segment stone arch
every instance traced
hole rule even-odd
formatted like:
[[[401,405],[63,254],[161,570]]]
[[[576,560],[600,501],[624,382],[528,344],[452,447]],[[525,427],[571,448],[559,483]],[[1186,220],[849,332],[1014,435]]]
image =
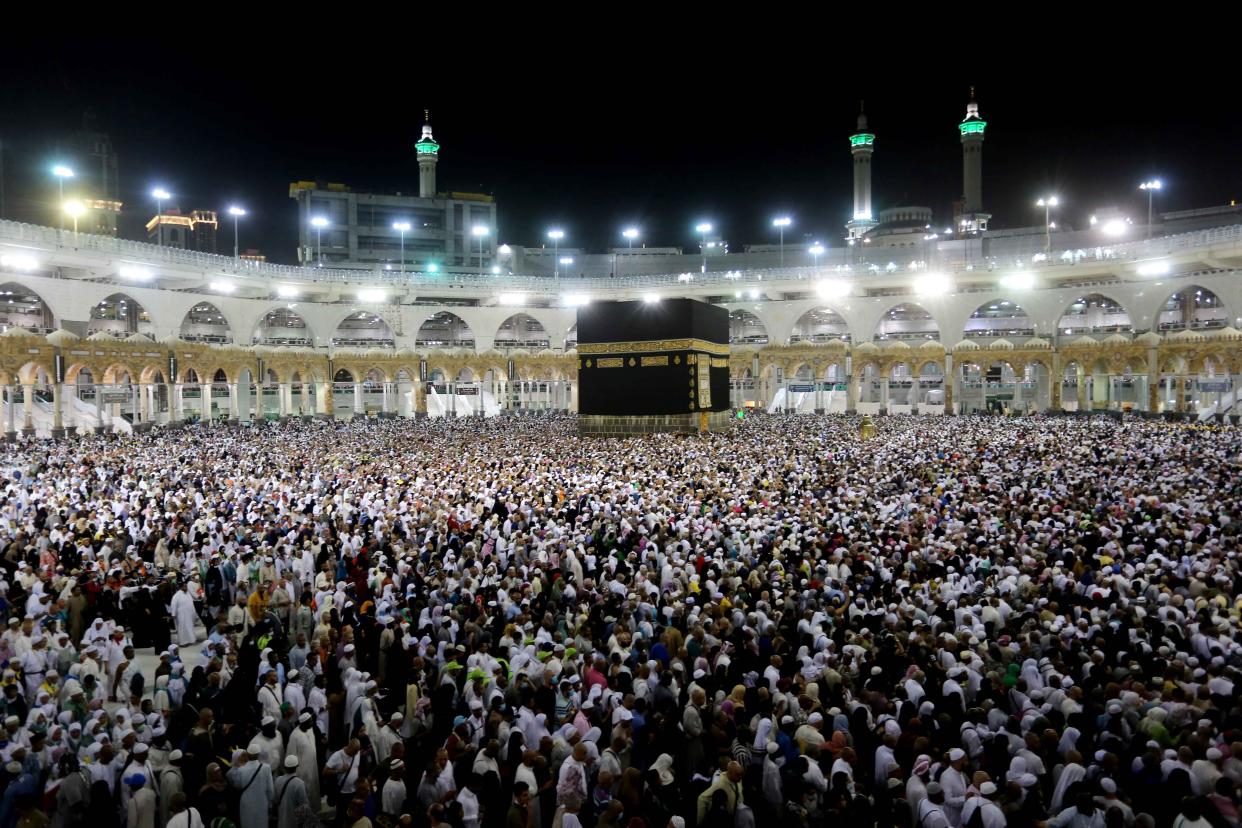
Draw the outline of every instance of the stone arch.
[[[463,347],[473,347],[475,337],[468,323],[460,316],[450,311],[442,310],[434,313],[422,322],[417,332],[415,341],[416,347],[442,348]]]
[[[345,367],[338,367],[333,374],[332,381],[335,383],[353,383],[357,381],[354,372]]]
[[[1197,284],[1190,284],[1169,292],[1156,310],[1157,327],[1152,328],[1162,333],[1189,329],[1194,330],[1221,328],[1229,324],[1231,317],[1229,309],[1217,293]]]
[[[884,310],[875,328],[872,339],[877,341],[884,340],[939,341],[941,333],[939,325],[929,310],[917,302],[900,302],[889,307]]]
[[[886,374],[890,380],[907,380],[911,379],[911,365],[909,361],[902,359],[898,359],[889,364]]]
[[[850,341],[850,333],[848,324],[842,315],[830,307],[825,306],[810,309],[803,313],[794,324],[790,342],[806,342],[819,343],[837,340]]]
[[[207,301],[202,301],[193,305],[186,313],[182,319],[178,334],[180,338],[188,342],[202,342],[214,344],[231,344],[234,338],[231,324],[228,319],[214,303]]]
[[[130,366],[124,363],[115,362],[108,365],[105,369],[102,378],[104,384],[109,385],[129,385],[135,382],[138,372],[134,371]]]
[[[101,331],[123,338],[136,333],[144,334],[154,338],[155,328],[147,311],[139,302],[124,292],[116,292],[107,296],[99,302],[92,305],[87,329],[88,335]]]
[[[49,378],[54,375],[54,370],[50,365],[40,360],[32,360],[22,365],[18,372],[18,377],[21,384],[45,387],[48,383]]]
[[[140,384],[165,384],[164,373],[158,364],[146,364],[142,369],[140,376]]]
[[[469,365],[462,365],[454,377],[454,382],[473,382],[477,381],[477,374],[474,368]]]
[[[1066,305],[1057,321],[1057,335],[1064,336],[1098,335],[1116,333],[1130,333],[1132,329],[1131,316],[1125,306],[1105,294],[1092,292],[1081,296]]]
[[[385,318],[377,312],[363,309],[351,312],[345,316],[334,326],[331,342],[334,347],[361,348],[395,348],[396,340],[393,329]]]
[[[94,373],[88,363],[84,362],[76,362],[65,366],[64,381],[67,385],[89,384],[93,384],[94,380]],[[84,383],[79,382],[84,376],[90,380]]]
[[[731,344],[741,344],[764,345],[769,344],[770,340],[767,325],[758,315],[745,308],[738,307],[729,311],[729,340]]]
[[[532,315],[525,312],[518,312],[507,317],[496,329],[494,337],[494,347],[498,349],[511,348],[524,348],[528,349],[549,347],[549,332],[543,323]]]
[[[847,382],[847,376],[845,368],[845,361],[844,356],[837,358],[830,358],[823,368],[821,380],[837,383],[842,383]]]
[[[254,344],[272,347],[287,346],[310,347],[314,345],[314,333],[305,317],[289,305],[279,305],[270,308],[259,317],[251,338]]]
[[[55,315],[50,307],[38,293],[18,282],[8,282],[0,285],[0,332],[6,331],[12,328],[18,328],[43,333],[56,329]]]
[[[483,382],[498,382],[507,379],[507,368],[503,365],[495,363],[486,363],[481,366],[481,378]]]
[[[1035,322],[1025,309],[1011,299],[997,298],[979,305],[970,315],[964,327],[963,336],[968,339],[983,339],[991,337],[1031,337],[1035,335]]]

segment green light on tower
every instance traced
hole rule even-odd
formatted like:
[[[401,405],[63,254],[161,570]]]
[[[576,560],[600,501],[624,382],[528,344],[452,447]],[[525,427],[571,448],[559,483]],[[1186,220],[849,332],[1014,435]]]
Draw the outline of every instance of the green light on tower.
[[[875,139],[874,134],[864,133],[861,133],[850,136],[850,143],[852,147],[863,146],[869,146],[873,144]]]
[[[973,120],[967,120],[960,124],[960,132],[962,136],[973,134],[983,134],[986,127],[986,121],[975,119]]]
[[[434,155],[438,153],[440,146],[437,142],[432,139],[421,139],[416,144],[416,152],[421,155],[428,154]]]

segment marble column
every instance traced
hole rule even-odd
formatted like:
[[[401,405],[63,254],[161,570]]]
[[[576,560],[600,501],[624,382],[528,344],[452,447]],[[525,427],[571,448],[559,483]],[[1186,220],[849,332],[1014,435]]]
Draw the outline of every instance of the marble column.
[[[24,416],[22,432],[28,436],[33,436],[35,431],[33,420],[33,385],[26,384],[22,386],[23,388],[23,412]]]
[[[954,411],[953,407],[954,403],[954,377],[953,358],[952,354],[946,353],[944,360],[944,377],[942,383],[944,394],[945,415],[953,415]]]
[[[52,382],[53,404],[53,421],[51,433],[52,439],[64,439],[65,433],[62,411],[62,385],[59,383]]]
[[[5,401],[6,425],[6,441],[11,442],[15,442],[17,437],[15,417],[15,412],[16,402],[15,397],[16,387],[11,385],[5,387],[3,390]]]

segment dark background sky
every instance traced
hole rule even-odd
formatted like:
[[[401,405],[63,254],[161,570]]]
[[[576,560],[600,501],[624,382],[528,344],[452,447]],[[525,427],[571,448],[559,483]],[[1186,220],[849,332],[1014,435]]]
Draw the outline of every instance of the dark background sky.
[[[429,108],[441,150],[439,189],[490,192],[499,199],[501,241],[537,246],[550,226],[564,227],[568,245],[596,249],[621,244],[620,227],[636,223],[648,244],[692,246],[696,220],[711,219],[733,246],[776,240],[770,218],[785,212],[795,219],[786,242],[814,238],[837,247],[850,210],[851,164],[847,141],[862,97],[877,137],[873,179],[877,209],[906,203],[930,206],[943,224],[961,190],[961,153],[956,129],[973,83],[989,127],[984,154],[984,199],[996,228],[1039,223],[1033,199],[1053,190],[1065,201],[1063,219],[1082,225],[1093,208],[1117,204],[1138,217],[1147,209],[1136,184],[1155,174],[1167,182],[1157,210],[1222,204],[1242,195],[1242,125],[1233,66],[1190,54],[1163,55],[1156,66],[1118,32],[1121,50],[1042,59],[1018,44],[965,62],[957,45],[923,58],[894,48],[891,57],[836,55],[793,38],[792,22],[762,55],[707,39],[712,60],[702,63],[684,50],[689,37],[636,45],[633,39],[555,55],[555,38],[518,37],[481,72],[461,48],[436,58],[408,51],[319,42],[302,50],[249,33],[258,48],[222,52],[208,39],[170,55],[148,49],[142,40],[67,37],[54,46],[12,46],[0,54],[0,139],[4,146],[7,218],[45,222],[56,193],[49,170],[66,138],[91,108],[119,154],[126,234],[134,238],[154,208],[148,194],[157,183],[170,189],[181,207],[218,209],[235,200],[251,210],[242,227],[242,247],[259,247],[277,262],[294,260],[297,216],[287,185],[298,178],[343,182],[358,190],[417,192],[415,149],[423,107]],[[747,32],[737,43],[763,38]]]

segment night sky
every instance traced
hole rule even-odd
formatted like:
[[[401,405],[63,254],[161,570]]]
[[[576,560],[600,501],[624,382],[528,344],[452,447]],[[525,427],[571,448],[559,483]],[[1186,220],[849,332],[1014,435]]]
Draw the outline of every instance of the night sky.
[[[961,152],[956,129],[973,83],[988,127],[984,155],[984,201],[996,228],[1039,224],[1034,198],[1055,191],[1066,205],[1060,218],[1081,227],[1093,208],[1116,204],[1141,219],[1147,205],[1136,184],[1156,174],[1167,183],[1156,210],[1218,205],[1242,196],[1242,115],[1217,81],[1181,84],[1167,71],[1109,61],[1074,69],[1079,74],[1109,73],[1109,80],[1087,82],[1027,65],[1015,72],[992,60],[971,71],[953,60],[898,62],[901,72],[855,71],[791,48],[781,72],[759,76],[744,59],[698,67],[694,62],[612,61],[587,68],[580,53],[560,63],[509,61],[483,82],[446,58],[444,78],[415,54],[345,48],[330,61],[324,44],[305,55],[280,43],[223,59],[205,47],[173,56],[154,55],[137,44],[69,40],[57,48],[10,47],[0,55],[0,139],[4,148],[5,218],[45,223],[56,194],[50,167],[88,109],[116,147],[125,212],[122,234],[135,239],[153,211],[150,189],[165,185],[183,209],[221,209],[236,200],[251,212],[242,224],[242,247],[259,247],[274,261],[295,261],[296,213],[287,186],[299,178],[341,182],[360,190],[417,192],[415,144],[425,106],[441,143],[438,189],[493,193],[499,201],[501,242],[537,246],[550,226],[564,227],[567,247],[621,246],[620,228],[635,223],[648,245],[695,245],[694,223],[711,219],[735,250],[747,243],[776,242],[770,219],[782,213],[794,217],[786,243],[813,238],[838,247],[852,202],[848,141],[862,97],[877,141],[873,169],[876,208],[913,204],[933,207],[937,223],[947,223],[961,187]]]

